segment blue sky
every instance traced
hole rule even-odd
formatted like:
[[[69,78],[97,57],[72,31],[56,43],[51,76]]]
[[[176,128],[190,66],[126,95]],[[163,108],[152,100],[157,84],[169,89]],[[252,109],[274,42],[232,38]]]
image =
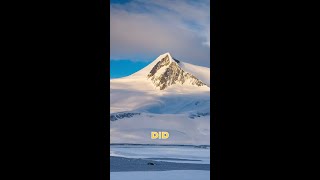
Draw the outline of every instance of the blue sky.
[[[110,51],[111,77],[113,78],[126,76],[144,67],[163,53],[169,52],[175,57],[183,61],[202,66],[210,67],[210,1],[208,0],[116,0],[110,0]]]
[[[118,78],[130,75],[136,72],[149,64],[151,62],[144,61],[140,61],[122,60],[111,60],[110,63],[110,77],[113,78]]]

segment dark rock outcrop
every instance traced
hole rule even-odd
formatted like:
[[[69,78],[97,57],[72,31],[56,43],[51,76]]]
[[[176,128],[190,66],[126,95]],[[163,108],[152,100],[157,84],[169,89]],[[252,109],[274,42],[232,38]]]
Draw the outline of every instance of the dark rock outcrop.
[[[110,114],[110,121],[114,121],[125,118],[130,118],[136,115],[140,115],[141,113],[122,112],[123,113],[116,113]]]
[[[199,117],[203,116],[207,116],[211,114],[208,112],[205,113],[199,112],[196,113],[193,113],[189,115],[189,118],[193,119]]]
[[[160,90],[164,90],[165,89],[169,86],[175,84],[179,84],[177,83],[183,84],[187,81],[189,81],[191,85],[200,86],[205,86],[207,85],[193,75],[189,73],[184,71],[178,64],[179,62],[178,60],[172,61],[170,61],[170,59],[168,55],[162,59],[155,65],[147,76],[149,80],[151,77],[151,80],[155,86],[160,88]],[[156,73],[162,68],[166,68],[163,73],[159,74]]]

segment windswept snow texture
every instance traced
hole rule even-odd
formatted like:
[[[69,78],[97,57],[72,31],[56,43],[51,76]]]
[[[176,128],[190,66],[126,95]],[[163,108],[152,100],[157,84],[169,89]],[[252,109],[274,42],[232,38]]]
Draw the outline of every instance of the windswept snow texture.
[[[167,146],[159,145],[110,145],[110,156],[118,157],[131,158],[152,159],[150,160],[160,161],[180,163],[187,163],[206,164],[210,164],[210,147],[189,146],[165,145]]]
[[[165,53],[141,70],[129,76],[110,80],[111,114],[110,113],[111,139],[111,143],[166,144],[191,144],[195,145],[204,144],[209,144],[210,138],[210,68],[193,65],[173,58],[169,53]],[[169,131],[170,137],[165,140],[152,140],[150,136],[151,131]]]

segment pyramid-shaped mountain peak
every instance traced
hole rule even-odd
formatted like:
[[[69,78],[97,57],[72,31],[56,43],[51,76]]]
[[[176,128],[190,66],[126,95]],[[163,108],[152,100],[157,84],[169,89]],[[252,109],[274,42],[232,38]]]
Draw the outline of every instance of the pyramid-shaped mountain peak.
[[[176,84],[185,85],[201,86],[205,86],[207,85],[190,73],[182,69],[179,65],[180,61],[172,57],[170,53],[165,53],[157,58],[155,63],[156,63],[152,68],[150,72],[148,73],[147,78],[151,80],[155,87],[160,88],[158,89],[163,90],[172,85]]]

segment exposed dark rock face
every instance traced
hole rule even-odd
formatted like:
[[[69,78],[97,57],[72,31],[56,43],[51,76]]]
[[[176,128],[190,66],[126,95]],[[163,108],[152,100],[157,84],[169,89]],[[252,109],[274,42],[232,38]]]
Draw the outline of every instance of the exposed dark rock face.
[[[174,61],[178,63],[180,63],[180,61],[174,58],[173,59]]]
[[[142,113],[133,113],[121,112],[123,113],[118,113],[110,114],[110,121],[114,121],[125,118],[130,118],[136,115],[140,115]]]
[[[148,78],[154,75],[158,70],[164,66],[166,66],[170,64],[169,56],[168,55],[166,56],[160,61],[155,65],[148,75]]]
[[[207,149],[210,148],[210,145],[197,145],[199,146],[195,146],[195,148]]]
[[[178,63],[181,63],[177,60],[173,61],[170,61],[169,56],[167,55],[155,65],[148,75],[148,79],[151,78],[151,80],[155,86],[160,88],[160,90],[164,90],[165,89],[169,86],[178,83],[183,84],[187,81],[189,81],[191,85],[199,86],[203,86],[207,85],[193,75],[181,69]],[[162,74],[157,74],[158,70],[162,68],[166,68]]]
[[[198,113],[193,113],[189,115],[189,118],[193,119],[199,117],[203,116],[207,116],[211,114],[209,112],[205,113],[197,112]]]

